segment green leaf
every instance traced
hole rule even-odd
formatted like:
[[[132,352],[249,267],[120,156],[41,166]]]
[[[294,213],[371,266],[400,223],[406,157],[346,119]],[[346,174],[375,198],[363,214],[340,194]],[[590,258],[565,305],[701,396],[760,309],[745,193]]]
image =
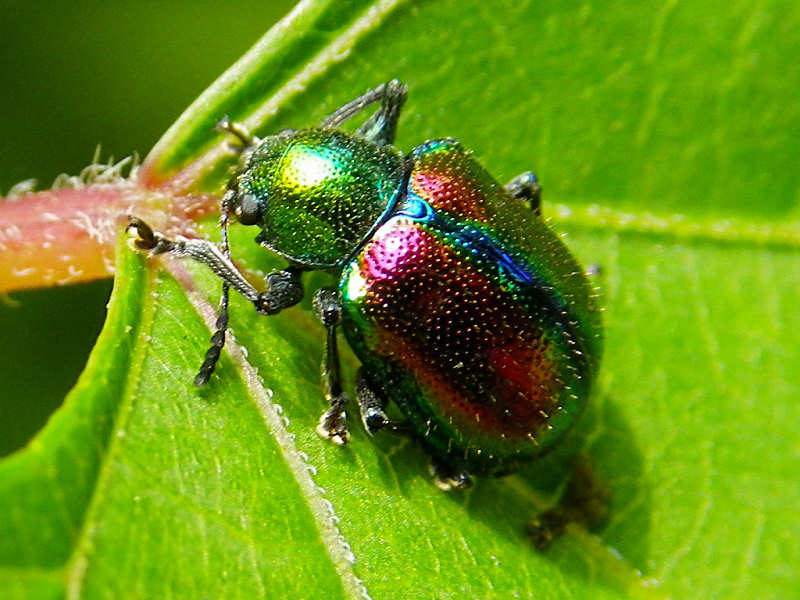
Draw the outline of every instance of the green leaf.
[[[0,587],[15,597],[291,597],[456,598],[794,597],[800,561],[800,448],[797,441],[800,352],[796,273],[800,265],[800,176],[794,167],[800,137],[799,68],[795,62],[800,9],[791,2],[618,5],[466,2],[306,3],[236,67],[235,87],[219,85],[183,117],[149,157],[145,179],[155,183],[180,171],[189,188],[216,189],[230,160],[208,131],[218,109],[268,130],[309,125],[366,88],[396,76],[411,86],[397,145],[407,151],[426,138],[449,135],[461,138],[502,181],[533,167],[545,184],[548,215],[584,264],[601,264],[606,311],[606,352],[598,396],[582,422],[586,455],[613,492],[609,522],[595,536],[574,525],[545,553],[534,552],[523,535],[524,523],[552,500],[559,461],[546,461],[508,479],[484,480],[467,493],[443,494],[429,482],[424,453],[413,444],[382,434],[370,440],[355,422],[351,445],[336,449],[313,431],[323,406],[319,376],[321,333],[305,306],[265,319],[234,297],[233,328],[237,341],[208,387],[198,391],[190,383],[206,346],[218,283],[200,268],[153,260],[151,267],[122,247],[109,317],[86,371],[60,411],[26,449],[0,462]],[[274,263],[252,244],[253,230],[233,231],[233,252],[250,271],[267,271]]]

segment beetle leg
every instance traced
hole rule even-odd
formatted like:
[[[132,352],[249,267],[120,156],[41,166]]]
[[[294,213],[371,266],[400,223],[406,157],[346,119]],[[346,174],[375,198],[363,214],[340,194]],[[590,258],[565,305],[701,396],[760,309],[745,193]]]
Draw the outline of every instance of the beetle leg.
[[[397,421],[389,419],[385,411],[388,401],[385,395],[377,390],[372,386],[363,366],[358,371],[356,386],[359,406],[363,423],[368,433],[373,434],[382,429],[387,429],[399,434],[414,435],[407,421]],[[472,486],[472,479],[466,471],[454,467],[448,462],[434,458],[431,463],[430,468],[436,486],[445,491],[453,489],[464,489]]]
[[[556,539],[562,535],[569,524],[574,523],[593,529],[603,525],[608,517],[610,497],[610,491],[606,483],[598,479],[586,457],[581,457],[574,466],[566,487],[557,505],[547,510],[527,525],[527,535],[538,550],[544,550]]]
[[[393,143],[400,112],[407,96],[407,86],[396,79],[394,79],[371,90],[341,107],[321,122],[322,127],[336,128],[353,116],[367,107],[377,102],[381,103],[379,109],[357,130],[358,134],[379,146]]]
[[[345,407],[349,399],[342,389],[341,380],[337,338],[337,328],[341,322],[341,304],[338,291],[331,289],[321,288],[316,291],[313,300],[314,309],[326,330],[326,341],[322,367],[322,375],[325,381],[326,393],[325,395],[330,407],[321,417],[316,431],[323,437],[327,438],[340,445],[346,444],[349,438],[346,422],[346,414]]]
[[[298,303],[303,298],[303,287],[300,279],[302,271],[291,266],[284,270],[271,272],[266,276],[267,291],[258,293],[257,301],[253,303],[258,312],[265,315],[271,315]],[[222,298],[214,333],[211,338],[211,345],[207,351],[203,362],[194,380],[195,385],[199,387],[207,383],[219,360],[221,351],[224,346],[228,320],[228,300],[226,288],[229,284],[225,280]]]
[[[390,420],[385,411],[388,401],[384,393],[379,392],[371,385],[363,367],[358,370],[356,383],[357,397],[362,421],[367,432],[371,435],[383,429],[402,434],[411,434],[407,421]]]
[[[529,171],[516,177],[506,184],[505,188],[511,195],[528,203],[532,211],[537,215],[541,215],[541,196],[542,190],[534,173]]]
[[[471,487],[473,484],[472,478],[467,472],[452,465],[446,461],[434,458],[431,463],[430,468],[431,475],[433,475],[435,485],[444,491],[449,491],[453,489],[465,489]]]
[[[250,133],[250,132],[244,125],[230,121],[229,117],[226,114],[217,124],[215,128],[217,131],[229,133],[239,139],[242,144],[242,148],[237,148],[237,151],[241,152],[243,150],[251,147],[259,143],[260,139]]]
[[[135,230],[138,239],[133,240],[135,245],[139,250],[147,250],[152,255],[167,254],[175,258],[188,258],[206,265],[227,285],[238,291],[244,298],[251,302],[259,313],[267,315],[275,314],[288,307],[298,303],[303,298],[303,288],[301,278],[302,270],[291,266],[284,270],[271,273],[266,277],[267,291],[261,293],[246,279],[232,262],[222,252],[216,244],[207,240],[191,239],[179,236],[174,240],[167,238],[162,234],[153,230],[144,221],[129,215],[127,231]],[[210,347],[195,379],[195,384],[200,387],[207,382],[219,358],[225,339],[225,331],[227,327],[227,302],[223,293],[223,302]]]
[[[274,314],[283,309],[298,303],[303,298],[303,290],[300,278],[302,271],[294,267],[289,267],[285,270],[271,273],[266,278],[268,288],[267,292],[260,292],[247,280],[230,260],[224,256],[216,244],[207,240],[193,239],[177,236],[175,240],[168,239],[163,234],[154,231],[143,221],[135,217],[129,216],[128,231],[135,229],[139,239],[133,241],[139,250],[148,250],[152,255],[167,254],[175,258],[188,258],[206,265],[221,279],[254,305],[257,311],[262,314]]]
[[[379,109],[357,130],[357,134],[361,135],[368,140],[380,146],[393,144],[395,138],[398,119],[407,95],[407,86],[396,80],[391,80],[385,84],[383,97]]]

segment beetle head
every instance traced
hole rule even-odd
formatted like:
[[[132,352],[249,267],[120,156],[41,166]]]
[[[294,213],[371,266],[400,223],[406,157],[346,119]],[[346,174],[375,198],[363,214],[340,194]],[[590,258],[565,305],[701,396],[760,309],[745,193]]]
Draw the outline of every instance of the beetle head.
[[[391,146],[377,146],[357,136],[331,129],[308,129],[297,131],[286,131],[263,139],[243,154],[244,168],[230,181],[222,208],[244,225],[258,225],[262,231],[256,239],[259,244],[285,257],[292,263],[317,268],[331,268],[340,265],[361,243],[393,206],[403,181],[403,156]]]

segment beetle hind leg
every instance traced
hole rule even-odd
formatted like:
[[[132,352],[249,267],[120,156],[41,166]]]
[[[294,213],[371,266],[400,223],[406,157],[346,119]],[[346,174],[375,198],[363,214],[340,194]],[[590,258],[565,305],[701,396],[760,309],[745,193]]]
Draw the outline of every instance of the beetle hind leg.
[[[526,526],[527,535],[537,550],[544,550],[563,534],[570,524],[577,524],[592,530],[604,525],[608,517],[610,497],[610,490],[605,482],[598,478],[586,457],[581,457],[574,466],[566,486],[557,504],[541,514]]]
[[[541,215],[541,197],[542,189],[535,174],[531,170],[516,177],[504,186],[506,190],[514,197],[525,201],[536,215]]]
[[[454,489],[465,489],[470,488],[473,484],[473,480],[469,473],[455,466],[444,460],[434,458],[431,463],[430,468],[431,475],[433,476],[435,485],[444,491],[450,491]]]

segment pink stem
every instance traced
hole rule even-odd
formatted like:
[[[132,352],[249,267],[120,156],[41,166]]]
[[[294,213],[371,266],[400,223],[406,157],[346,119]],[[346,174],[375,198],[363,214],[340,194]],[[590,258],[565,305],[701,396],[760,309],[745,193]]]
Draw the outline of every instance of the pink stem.
[[[81,282],[107,277],[113,275],[113,261],[116,238],[129,213],[150,221],[156,227],[174,232],[191,233],[193,224],[201,217],[215,210],[219,199],[210,195],[188,195],[172,197],[163,189],[144,189],[134,177],[110,183],[88,184],[77,189],[65,188],[28,194],[17,198],[0,199],[0,292]]]

